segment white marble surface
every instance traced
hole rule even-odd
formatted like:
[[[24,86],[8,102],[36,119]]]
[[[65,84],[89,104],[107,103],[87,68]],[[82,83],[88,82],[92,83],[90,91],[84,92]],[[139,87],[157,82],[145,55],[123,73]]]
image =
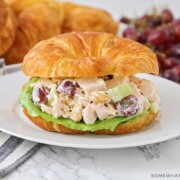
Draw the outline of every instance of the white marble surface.
[[[164,142],[160,144],[156,144],[139,147],[121,149],[103,150],[97,150],[79,149],[67,148],[51,146],[45,146],[41,149],[33,156],[22,165],[10,174],[2,180],[30,180],[34,179],[39,180],[39,179],[46,180],[80,180],[78,179],[87,180],[118,180],[116,179],[130,180],[139,179],[137,180],[167,179],[180,179],[180,136],[178,138]],[[157,175],[160,174],[164,174],[164,178],[152,178],[153,174]],[[168,178],[166,177],[168,174],[175,177]]]

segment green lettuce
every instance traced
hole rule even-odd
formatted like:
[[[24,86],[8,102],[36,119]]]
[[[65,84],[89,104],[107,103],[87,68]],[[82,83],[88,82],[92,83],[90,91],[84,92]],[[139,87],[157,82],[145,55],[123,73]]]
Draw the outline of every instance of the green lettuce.
[[[137,120],[141,117],[144,116],[148,116],[149,112],[145,111],[143,113],[134,115],[135,116],[127,117],[117,117],[109,119],[103,120],[97,120],[94,124],[90,125],[86,124],[82,121],[83,122],[74,122],[72,119],[60,117],[59,118],[55,118],[51,115],[47,113],[41,111],[41,109],[34,104],[31,99],[31,96],[33,88],[32,89],[31,83],[37,82],[39,78],[33,78],[29,83],[23,90],[19,98],[19,102],[23,108],[27,109],[28,113],[32,116],[35,117],[39,116],[43,118],[44,120],[53,122],[59,124],[63,125],[68,128],[76,130],[87,131],[96,132],[94,131],[101,130],[109,130],[113,131],[116,127],[117,125],[128,122]]]

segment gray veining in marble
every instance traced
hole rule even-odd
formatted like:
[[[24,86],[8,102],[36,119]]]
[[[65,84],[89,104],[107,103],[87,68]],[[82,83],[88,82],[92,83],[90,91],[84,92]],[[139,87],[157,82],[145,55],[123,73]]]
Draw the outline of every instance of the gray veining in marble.
[[[145,156],[147,160],[151,160],[155,158],[160,158],[160,152],[159,147],[160,143],[155,143],[157,144],[148,145],[137,147],[144,155]]]
[[[151,179],[151,173],[164,172],[170,173],[175,172],[180,172],[180,158],[179,153],[180,145],[179,136],[178,138],[161,143],[158,143],[139,147],[119,149],[103,150],[98,150],[67,148],[52,146],[45,146],[31,158],[13,172],[4,178],[2,180],[20,180],[18,179],[29,180],[33,179],[42,180],[80,180],[95,180],[115,180],[120,179],[126,180],[135,175],[144,179]]]

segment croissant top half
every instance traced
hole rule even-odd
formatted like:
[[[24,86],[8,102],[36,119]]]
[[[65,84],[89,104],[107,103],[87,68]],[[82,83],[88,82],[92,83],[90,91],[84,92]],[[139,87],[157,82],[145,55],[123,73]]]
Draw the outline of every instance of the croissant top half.
[[[26,55],[24,59],[22,68],[24,73],[28,76],[36,76],[45,78],[60,77],[86,77],[99,76],[110,75],[127,76],[139,73],[149,73],[158,74],[158,67],[156,55],[148,48],[138,43],[128,39],[120,38],[115,35],[107,33],[97,33],[89,32],[81,33],[73,32],[71,33],[66,33],[40,42]]]

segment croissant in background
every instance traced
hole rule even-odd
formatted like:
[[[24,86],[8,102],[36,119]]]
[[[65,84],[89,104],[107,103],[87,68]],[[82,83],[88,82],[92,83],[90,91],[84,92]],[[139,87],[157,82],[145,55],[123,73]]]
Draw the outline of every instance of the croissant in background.
[[[117,33],[118,25],[113,19],[110,14],[103,10],[93,8],[69,3],[63,3],[50,0],[4,0],[11,8],[15,13],[18,24],[15,41],[8,51],[4,55],[6,62],[6,64],[10,64],[22,62],[24,57],[33,46],[37,43],[42,40],[47,39],[58,34],[63,33],[74,31],[87,31],[102,32]],[[2,41],[4,47],[7,41]],[[13,32],[15,35],[15,30]]]
[[[2,1],[4,0],[0,0],[0,55],[3,55],[10,47],[13,44],[15,37],[16,32],[17,24],[14,14],[10,8]]]
[[[19,14],[23,9],[24,11],[24,9],[36,4],[41,3],[45,3],[53,1],[51,0],[5,0],[5,3],[10,6],[12,10],[13,10],[15,14]]]
[[[61,28],[63,20],[63,15],[62,8],[58,7],[56,2],[50,1],[49,2],[43,3],[38,3],[26,8],[20,12],[17,16],[17,20],[19,24],[17,31],[16,37],[15,41],[13,45],[4,56],[7,64],[17,63],[22,61],[26,53],[37,43],[42,40],[61,33]]]
[[[86,31],[103,32],[107,32],[116,34],[117,33],[118,25],[113,19],[109,13],[103,10],[74,4],[65,2],[66,3],[62,3],[64,8],[65,16],[64,22],[62,28],[62,32],[81,31]]]

